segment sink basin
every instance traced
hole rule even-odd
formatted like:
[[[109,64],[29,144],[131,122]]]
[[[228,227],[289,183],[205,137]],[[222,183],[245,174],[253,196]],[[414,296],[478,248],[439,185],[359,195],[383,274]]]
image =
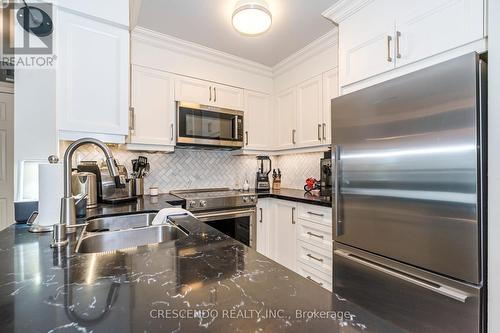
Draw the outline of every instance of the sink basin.
[[[78,242],[75,252],[80,253],[95,253],[118,250],[126,248],[134,247],[177,240],[188,236],[188,234],[170,222],[162,225],[148,226],[140,228],[113,231],[90,233],[84,233]]]
[[[150,226],[153,220],[157,213],[141,213],[139,214],[132,214],[113,216],[92,219],[88,221],[88,223],[85,229],[88,232],[95,232],[114,231],[134,228]]]

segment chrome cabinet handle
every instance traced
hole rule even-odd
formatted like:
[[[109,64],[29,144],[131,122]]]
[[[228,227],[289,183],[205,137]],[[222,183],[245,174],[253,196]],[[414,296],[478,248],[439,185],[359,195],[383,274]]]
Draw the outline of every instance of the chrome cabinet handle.
[[[261,213],[260,220],[259,222],[262,223],[263,221],[263,208],[259,208],[260,210],[260,215]]]
[[[209,86],[209,101],[212,101],[212,88],[213,87]]]
[[[311,215],[317,216],[320,217],[324,217],[324,214],[316,213],[308,211],[307,213]]]
[[[170,127],[171,131],[171,140],[169,141],[173,142],[174,138],[174,126],[172,122]]]
[[[318,141],[321,141],[322,140],[321,133],[322,125],[320,124],[318,124]]]
[[[134,107],[130,107],[129,109],[130,115],[130,119],[129,130],[133,132],[135,129],[135,109]]]
[[[340,169],[340,149],[341,149],[340,145],[335,145],[334,148],[334,180],[333,178],[334,184],[334,211],[333,228],[334,228],[333,232],[336,238],[343,234],[342,218],[341,213],[342,204],[340,196],[341,195],[340,190],[340,179],[339,175]]]
[[[323,286],[323,283],[319,282],[316,281],[311,278],[311,276],[306,276],[306,278],[315,283],[319,285],[319,286]]]
[[[248,131],[245,131],[246,140],[246,144],[244,145],[248,146],[249,142],[248,136],[249,138],[248,133]]]
[[[319,238],[324,239],[324,236],[322,235],[318,235],[311,232],[307,232],[308,235]]]
[[[292,144],[296,144],[295,139],[295,135],[296,131],[294,128],[292,131]]]
[[[297,223],[295,221],[295,207],[292,207],[292,213],[291,217],[292,216],[291,220],[292,224],[293,224]]]
[[[322,262],[323,262],[323,259],[322,258],[318,258],[310,254],[307,254],[306,256],[317,261]]]
[[[216,91],[216,87],[213,88],[214,92],[214,102],[216,102],[217,98]]]
[[[337,255],[346,259],[377,271],[386,274],[432,291],[456,300],[465,303],[469,296],[468,294],[456,289],[439,283],[435,281],[428,281],[424,278],[403,272],[399,272],[393,269],[389,268],[371,260],[366,260],[360,256],[354,254],[343,250],[335,250],[333,255]]]
[[[392,36],[389,36],[388,34],[387,39],[387,60],[388,62],[392,62],[393,61],[391,55],[391,46]]]
[[[401,33],[402,32],[398,31],[396,33],[396,56],[398,59],[402,57],[402,56],[400,52],[400,41]]]
[[[326,135],[326,123],[323,123],[323,127],[322,125],[323,131],[323,140],[327,140]]]

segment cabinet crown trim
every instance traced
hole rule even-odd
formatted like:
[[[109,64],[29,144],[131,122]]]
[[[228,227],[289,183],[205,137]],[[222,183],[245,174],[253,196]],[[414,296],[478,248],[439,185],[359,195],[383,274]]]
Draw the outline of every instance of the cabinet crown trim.
[[[157,32],[139,26],[134,28],[131,34],[132,40],[139,41],[154,46],[197,57],[198,58],[221,64],[248,72],[260,75],[265,77],[272,78],[272,68],[258,63],[207,47],[191,42],[184,40],[165,34]]]
[[[374,0],[339,0],[337,2],[322,13],[322,16],[332,21],[337,24],[338,24],[358,11],[368,4]]]

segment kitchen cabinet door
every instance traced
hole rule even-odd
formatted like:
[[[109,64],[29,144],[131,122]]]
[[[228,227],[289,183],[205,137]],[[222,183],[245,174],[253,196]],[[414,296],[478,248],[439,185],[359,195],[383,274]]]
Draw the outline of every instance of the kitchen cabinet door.
[[[269,245],[270,237],[270,225],[272,222],[272,210],[271,199],[259,199],[257,205],[257,216],[256,245],[256,250],[260,253],[266,256],[270,257]]]
[[[331,139],[332,135],[331,130],[331,100],[339,95],[338,76],[338,72],[337,68],[336,68],[322,74],[322,78],[323,84],[323,110],[322,137],[322,142],[325,144],[331,144]]]
[[[61,139],[75,139],[65,136],[72,132],[87,133],[82,135],[89,136],[93,133],[101,134],[120,135],[124,139],[128,132],[129,76],[129,34],[128,30],[60,10],[58,14],[58,24],[60,28],[56,44],[58,52],[57,85],[57,122]]]
[[[178,76],[175,82],[175,100],[185,102],[197,103],[205,105],[209,105],[212,103],[213,97],[212,89],[210,83],[206,81],[190,78],[186,77]]]
[[[212,92],[213,94],[212,105],[219,107],[230,109],[239,110],[244,110],[244,104],[243,102],[244,98],[244,94],[243,89],[224,85],[216,84],[212,84]]]
[[[245,149],[250,149],[265,150],[271,148],[272,124],[273,124],[271,110],[271,97],[266,94],[250,91],[245,91],[245,112],[244,116],[245,122],[245,138],[244,136]]]
[[[405,2],[393,0],[396,16],[396,49],[395,53],[397,67],[402,66],[466,44],[483,38],[484,34],[483,18],[484,8],[484,0],[426,0]]]
[[[13,209],[14,181],[14,101],[13,94],[4,93],[0,93],[0,230],[2,230],[14,222]]]
[[[174,80],[171,74],[156,70],[134,65],[132,69],[132,99],[131,103],[132,109],[131,127],[129,139],[130,143],[134,144],[175,146],[175,128],[174,124],[175,118]]]
[[[322,101],[322,76],[319,75],[298,85],[297,90],[297,146],[302,147],[307,147],[321,144],[322,140],[323,112]]]
[[[296,92],[296,88],[291,88],[281,93],[276,96],[276,124],[275,128],[277,133],[278,148],[283,149],[292,148],[295,146],[297,137],[296,130],[296,111],[297,107]]]
[[[272,259],[284,266],[295,271],[296,267],[296,233],[297,211],[297,205],[293,202],[282,200],[273,200],[274,210],[274,219],[272,227],[270,242],[272,248],[271,255]]]
[[[394,69],[395,65],[394,56],[394,17],[391,8],[393,0],[376,0],[371,2],[354,15],[341,22],[339,30],[340,72],[340,85],[344,86],[390,70]]]

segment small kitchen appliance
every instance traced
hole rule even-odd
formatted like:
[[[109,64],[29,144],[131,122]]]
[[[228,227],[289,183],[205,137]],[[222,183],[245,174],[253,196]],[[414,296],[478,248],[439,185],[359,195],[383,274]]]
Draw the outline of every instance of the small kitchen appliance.
[[[271,159],[267,156],[257,156],[258,170],[256,174],[256,184],[255,189],[258,193],[259,192],[269,191],[270,189],[269,174],[271,170],[272,164]],[[268,169],[266,166],[267,162],[268,164]]]
[[[320,195],[327,196],[332,196],[332,168],[331,151],[329,151],[324,153],[324,157],[320,161]]]

